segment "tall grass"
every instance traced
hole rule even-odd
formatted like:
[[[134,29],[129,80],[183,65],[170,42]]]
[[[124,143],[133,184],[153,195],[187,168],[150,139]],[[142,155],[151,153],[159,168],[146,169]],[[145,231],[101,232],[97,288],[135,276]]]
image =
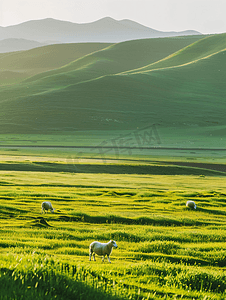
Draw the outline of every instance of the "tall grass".
[[[46,299],[84,299],[150,299],[153,295],[153,299],[161,299],[164,293],[164,290],[171,288],[171,292],[165,292],[165,296],[169,299],[176,299],[172,295],[172,291],[179,293],[180,297],[198,299],[215,299],[207,297],[214,293],[219,294],[218,299],[223,299],[226,286],[226,277],[212,270],[203,271],[197,267],[188,267],[181,265],[174,265],[166,263],[144,263],[131,266],[107,268],[93,267],[86,267],[59,261],[43,254],[33,254],[18,256],[9,255],[5,257],[1,257],[0,278],[1,286],[1,299],[26,299],[29,297],[36,299],[43,297]]]
[[[60,263],[46,256],[33,254],[25,256],[2,259],[0,271],[0,278],[1,288],[0,295],[1,299],[59,299],[122,299],[127,299],[123,296],[123,292],[119,293],[124,297],[117,296],[118,291],[115,291],[115,295],[109,290],[104,281],[94,280],[96,279],[91,280],[84,269],[75,267],[65,263]]]
[[[50,172],[31,172],[17,171],[0,171],[0,181],[8,184],[0,185],[0,254],[0,299],[87,299],[144,299],[198,299],[202,300],[225,299],[226,281],[225,275],[226,225],[225,221],[226,207],[224,203],[226,193],[223,187],[224,177],[175,176],[166,176],[127,174],[81,174]],[[97,255],[96,262],[89,260],[89,244],[95,240],[105,242],[111,239],[115,239],[119,247],[113,250],[111,257],[112,263],[104,262]],[[43,200],[51,201],[56,213],[41,214],[41,204]],[[197,204],[197,210],[190,210],[185,207],[187,199],[193,199]],[[48,171],[48,163],[44,166]]]

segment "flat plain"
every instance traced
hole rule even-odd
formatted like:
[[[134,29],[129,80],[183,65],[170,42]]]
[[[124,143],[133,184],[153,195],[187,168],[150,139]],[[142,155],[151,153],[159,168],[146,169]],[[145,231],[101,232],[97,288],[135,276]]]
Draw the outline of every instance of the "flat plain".
[[[1,235],[0,241],[1,272],[1,299],[26,299],[30,297],[37,299],[66,299],[88,299],[92,294],[93,299],[225,299],[226,279],[225,239],[226,235],[226,192],[224,183],[226,172],[219,169],[219,165],[224,166],[224,155],[215,153],[218,164],[208,164],[208,157],[200,155],[201,166],[194,166],[194,160],[189,159],[189,155],[170,157],[168,152],[168,161],[164,157],[143,155],[121,155],[117,160],[111,155],[104,160],[87,153],[78,158],[73,150],[46,150],[1,148],[0,195]],[[95,240],[106,242],[113,238],[118,243],[118,248],[113,250],[111,257],[112,263],[102,262],[99,256],[96,261],[89,261],[89,244]],[[51,201],[56,213],[41,214],[41,201]],[[197,204],[197,210],[189,210],[185,205],[187,200],[194,200]]]

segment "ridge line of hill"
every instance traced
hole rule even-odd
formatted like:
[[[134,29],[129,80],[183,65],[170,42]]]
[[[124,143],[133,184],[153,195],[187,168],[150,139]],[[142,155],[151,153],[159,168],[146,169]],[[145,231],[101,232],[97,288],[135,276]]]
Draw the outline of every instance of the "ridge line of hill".
[[[226,34],[221,34],[219,35],[213,35],[206,37],[194,42],[194,43],[190,44],[179,50],[157,61],[137,69],[130,70],[120,73],[123,75],[135,74],[149,72],[154,70],[165,69],[173,68],[188,65],[210,57],[223,51],[226,49],[225,44],[224,46],[223,44],[224,48],[219,50],[218,44],[216,44],[216,49],[212,49],[212,45],[215,46],[214,39],[218,39],[219,37],[223,37],[225,40]],[[187,61],[184,63],[178,63],[175,61],[169,61],[176,58],[179,59],[187,60],[186,55],[190,55],[192,54],[188,51],[193,48],[196,47],[197,49],[197,54],[195,51],[195,54],[197,58]],[[200,45],[205,46],[206,40],[208,43],[208,39],[211,43],[212,41],[211,46],[207,45],[207,53],[201,53],[201,58],[200,55]],[[162,63],[164,64],[165,62],[169,64],[171,63],[171,65],[155,68],[154,67],[154,66]],[[209,52],[212,51],[211,53]]]
[[[199,61],[207,59],[220,53],[226,51],[226,48],[223,49],[217,52],[201,58],[179,65],[172,66],[159,68],[148,70],[143,71],[139,72],[133,72],[129,71],[116,74],[113,75],[129,75],[142,74],[151,72],[155,71],[171,69],[182,67],[199,62]],[[156,64],[161,61],[159,61],[150,65],[150,66]]]
[[[76,59],[66,64],[55,69],[45,71],[38,74],[36,74],[26,78],[22,81],[23,83],[30,82],[30,79],[35,79],[35,77],[40,77],[38,76],[43,75],[49,73],[49,75],[45,76],[41,77],[43,78],[41,79],[51,77],[52,75],[51,73],[55,72],[57,70],[61,70],[68,67],[72,66],[74,63],[78,62],[83,59],[90,56],[90,58],[93,54],[98,53],[107,49],[110,48],[116,44],[112,44],[112,45],[106,47],[102,49],[94,51]],[[82,66],[77,68],[76,71],[81,70],[93,64],[94,63],[93,61],[91,62],[86,64]],[[64,72],[61,74],[67,73],[72,71],[66,71],[68,72]],[[41,78],[37,78],[38,81]],[[31,81],[35,81],[37,80],[33,80]],[[74,70],[73,68],[72,73]],[[54,73],[53,75],[55,75]]]
[[[185,49],[197,43],[199,41],[197,41],[193,43],[173,53],[155,62],[150,64],[137,69],[132,70],[123,72],[119,75],[124,75],[124,73],[129,73],[133,71],[145,69],[146,68],[152,66],[161,62],[166,61],[170,58],[171,58],[180,53]],[[130,73],[133,74],[142,73],[140,72],[133,72],[135,73]],[[152,70],[148,70],[146,71],[150,71]],[[157,70],[156,68],[155,70]]]
[[[166,61],[171,58],[176,56],[177,55],[178,55],[187,49],[195,45],[201,41],[202,41],[211,37],[212,36],[208,36],[208,37],[203,38],[200,40],[196,41],[193,43],[186,46],[181,49],[157,61],[139,68],[136,69],[123,72],[120,73],[120,75],[125,75],[134,74],[143,73],[156,70],[172,68],[178,66],[173,66],[161,68],[154,69],[142,71],[142,70],[160,63]],[[194,61],[192,61],[185,64],[179,65],[180,66],[186,65],[191,63]],[[141,70],[141,72],[138,72],[138,70]],[[199,59],[195,60],[198,61]],[[223,51],[226,49],[222,50]],[[133,72],[134,71],[136,72]]]
[[[102,49],[94,51],[90,53],[88,53],[72,61],[71,61],[68,63],[58,68],[57,69],[57,70],[59,70],[69,66],[76,62],[85,58],[89,56],[91,56],[96,53],[98,53],[104,51],[109,48],[110,48],[115,45],[117,44],[115,43],[112,44]],[[56,70],[56,69],[51,70],[53,71]],[[48,71],[46,72],[52,72],[50,71]],[[87,65],[89,65],[88,63]]]

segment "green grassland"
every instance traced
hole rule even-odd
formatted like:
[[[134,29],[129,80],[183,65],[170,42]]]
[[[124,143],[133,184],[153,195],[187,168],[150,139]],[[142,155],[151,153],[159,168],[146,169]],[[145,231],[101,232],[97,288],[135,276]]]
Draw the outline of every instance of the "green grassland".
[[[94,145],[97,140],[102,142],[115,137],[118,132],[122,134],[155,124],[161,133],[163,146],[182,147],[192,147],[194,139],[196,147],[225,148],[225,120],[224,116],[225,80],[225,51],[226,45],[225,34],[207,36],[154,39],[125,42],[108,46],[102,44],[93,46],[92,51],[81,44],[77,55],[78,59],[73,60],[73,55],[68,55],[68,61],[65,65],[65,59],[57,63],[58,52],[66,54],[67,45],[60,52],[56,45],[51,48],[56,54],[47,65],[50,71],[42,72],[19,83],[1,87],[0,92],[1,105],[0,120],[0,134],[17,134],[30,135],[29,140],[36,142],[36,134],[45,134],[45,139],[51,141],[53,135],[68,137],[67,145],[87,145],[86,136],[91,136],[90,144]],[[29,67],[38,65],[42,60],[42,56],[47,55],[44,61],[49,57],[44,51],[45,47],[27,52],[15,53],[15,57],[24,56],[23,64],[26,64],[26,53],[30,53],[32,58]],[[84,137],[83,141],[76,138],[80,133]],[[60,138],[55,137],[54,145]],[[104,47],[98,51],[97,46]],[[78,47],[71,45],[72,50]],[[37,51],[38,56],[33,55]]]
[[[225,256],[226,242],[226,212],[225,169],[219,170],[219,165],[224,166],[225,158],[214,155],[219,164],[206,164],[210,160],[204,155],[196,160],[204,163],[194,166],[194,161],[188,157],[161,157],[134,155],[125,155],[117,160],[107,156],[105,160],[101,160],[89,153],[84,154],[79,158],[74,156],[73,150],[69,151],[48,149],[42,151],[33,149],[2,149],[0,153],[0,213],[1,231],[0,240],[0,267],[1,299],[71,299],[221,299],[225,299],[226,279],[226,260]],[[111,256],[112,263],[102,262],[99,256],[95,262],[89,260],[89,244],[95,240],[106,242],[112,238],[118,243],[118,249],[114,249]],[[41,204],[44,200],[52,202],[55,213],[41,214]],[[197,210],[189,210],[185,205],[187,200],[194,200],[197,204]]]
[[[205,37],[201,36],[140,40],[114,44],[79,44],[53,45],[25,51],[0,55],[1,81],[0,98],[0,299],[105,299],[114,300],[179,299],[222,300],[226,298],[226,245],[225,134],[225,64],[226,34]],[[98,257],[96,262],[89,260],[89,244],[95,240],[106,242],[113,238],[119,247],[113,250],[110,264]],[[51,201],[56,213],[41,214],[41,203],[46,200]],[[194,200],[197,204],[197,210],[189,210],[185,205],[187,200]]]

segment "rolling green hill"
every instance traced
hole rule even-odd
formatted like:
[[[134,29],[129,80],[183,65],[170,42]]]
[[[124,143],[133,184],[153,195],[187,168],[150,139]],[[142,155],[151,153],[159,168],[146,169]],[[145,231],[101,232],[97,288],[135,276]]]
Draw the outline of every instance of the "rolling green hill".
[[[177,136],[177,129],[186,130],[192,135],[202,134],[208,143],[210,134],[218,132],[224,133],[226,126],[224,115],[225,105],[226,50],[226,33],[203,38],[197,37],[171,38],[134,41],[115,44],[89,55],[84,56],[61,67],[48,72],[41,73],[19,84],[0,88],[1,108],[0,117],[1,133],[57,133],[74,132],[80,130],[132,130],[153,124],[159,124],[160,128],[174,128],[174,135]]]
[[[30,82],[40,80],[44,86],[47,82],[53,84],[66,85],[73,84],[100,77],[106,75],[115,74],[136,68],[146,66],[147,64],[154,63],[170,55],[192,43],[204,37],[202,36],[193,36],[189,37],[163,38],[138,40],[114,44],[100,51],[82,57],[60,68],[47,72],[39,74],[27,80]]]
[[[33,75],[61,67],[77,59],[93,52],[98,51],[112,44],[108,43],[82,43],[78,44],[60,44],[52,45],[36,48],[31,50],[6,53],[0,53],[0,85],[5,84],[9,84],[22,81],[24,79]]]
[[[163,59],[151,64],[136,70],[131,70],[125,73],[129,73],[146,72],[153,70],[164,68],[168,68],[172,67],[181,66],[188,64],[193,63],[201,59],[205,59],[212,55],[225,50],[226,46],[226,34],[219,34],[221,35],[209,36],[197,41],[190,45],[168,56]]]
[[[202,38],[202,36],[188,36],[188,37],[152,39],[134,41],[116,44],[98,43],[64,44],[47,46],[25,51],[0,54],[0,85],[10,84],[19,82],[29,77],[39,74],[41,74],[31,79],[31,81],[51,76],[55,76],[71,72],[79,71],[78,77],[81,81],[83,77],[89,79],[99,75],[109,74],[130,70],[133,68],[142,67],[147,64],[155,62],[196,41]],[[75,74],[70,74],[65,77],[66,82],[71,75],[75,79]],[[85,70],[88,71],[83,75],[80,72]],[[98,51],[106,48],[105,51]],[[62,76],[59,80],[61,82]],[[46,72],[52,70],[52,72]],[[53,80],[57,80],[55,77]]]

